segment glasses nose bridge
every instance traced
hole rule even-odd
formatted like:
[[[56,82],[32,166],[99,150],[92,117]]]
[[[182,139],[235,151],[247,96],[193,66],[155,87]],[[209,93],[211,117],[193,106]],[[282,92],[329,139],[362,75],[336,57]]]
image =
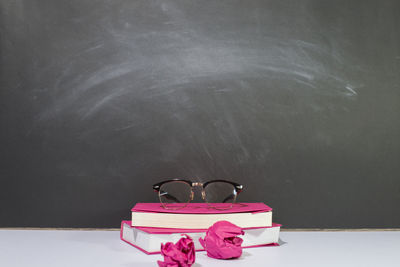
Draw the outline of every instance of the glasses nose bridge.
[[[205,200],[205,192],[203,187],[203,183],[198,182],[194,182],[193,184],[192,182],[192,187],[201,187],[201,195],[203,200]]]
[[[195,186],[202,187],[203,187],[203,183],[195,182],[193,184],[192,182],[192,187],[197,187]]]

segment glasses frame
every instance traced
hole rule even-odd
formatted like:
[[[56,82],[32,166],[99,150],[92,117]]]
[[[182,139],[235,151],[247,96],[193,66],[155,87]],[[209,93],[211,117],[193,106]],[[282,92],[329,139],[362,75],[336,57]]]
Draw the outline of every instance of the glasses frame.
[[[202,198],[211,208],[220,209],[230,209],[236,201],[237,196],[243,189],[243,185],[230,181],[219,179],[215,180],[211,180],[204,183],[189,181],[191,180],[181,179],[168,179],[170,180],[165,180],[161,182],[157,183],[153,185],[153,190],[158,193],[159,200],[161,204],[164,209],[175,209],[173,210],[180,209],[186,207],[189,202],[193,200],[194,196],[193,188],[196,187],[201,187],[201,194]],[[161,187],[164,183],[165,184],[170,182],[181,182],[185,183],[190,186],[190,191],[191,189],[190,196],[188,201],[187,203],[181,203],[185,205],[181,207],[173,207],[175,208],[168,207],[162,202],[160,192]],[[217,208],[211,205],[211,203],[207,202],[205,188],[210,184],[214,183],[217,182],[223,182],[231,184],[234,187],[235,193],[234,199],[231,206],[227,208]]]

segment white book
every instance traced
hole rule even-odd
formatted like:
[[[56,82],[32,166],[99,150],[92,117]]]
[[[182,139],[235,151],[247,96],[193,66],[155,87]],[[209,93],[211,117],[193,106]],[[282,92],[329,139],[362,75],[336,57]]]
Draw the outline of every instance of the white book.
[[[188,234],[193,240],[196,251],[204,250],[199,241],[200,236],[204,239],[207,229],[172,229],[164,228],[142,227],[137,227],[131,226],[131,221],[122,221],[121,226],[121,231],[120,236],[122,240],[148,254],[160,253],[161,244],[164,243],[171,242],[176,243],[179,239],[183,237],[182,234]],[[270,227],[242,228],[245,234],[240,236],[243,240],[242,247],[245,248],[272,245],[278,245],[280,228],[281,224],[274,224]]]

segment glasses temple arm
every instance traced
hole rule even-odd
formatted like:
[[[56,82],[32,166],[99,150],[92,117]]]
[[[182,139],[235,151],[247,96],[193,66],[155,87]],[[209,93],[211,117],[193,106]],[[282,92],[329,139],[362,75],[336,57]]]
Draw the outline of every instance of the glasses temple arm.
[[[232,199],[234,199],[235,194],[231,194],[225,198],[222,203],[224,203],[229,200]]]
[[[180,201],[175,197],[174,196],[169,194],[169,193],[162,191],[160,191],[160,196],[163,196],[170,200],[172,200],[178,203],[181,203],[181,201]]]

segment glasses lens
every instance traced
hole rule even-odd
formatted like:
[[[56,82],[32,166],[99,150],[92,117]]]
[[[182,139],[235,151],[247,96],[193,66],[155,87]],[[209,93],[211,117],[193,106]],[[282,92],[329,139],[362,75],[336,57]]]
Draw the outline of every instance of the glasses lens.
[[[205,193],[206,202],[210,203],[212,207],[213,206],[223,208],[231,208],[233,204],[236,200],[236,196],[237,194],[235,188],[232,184],[224,182],[214,182],[207,184],[205,188],[204,187]],[[213,203],[218,203],[217,205],[213,205]]]
[[[161,185],[159,193],[160,202],[162,203],[165,208],[172,208],[170,209],[180,208],[184,207],[190,200],[191,194],[191,186],[185,182],[177,181],[171,181],[173,182],[168,182]]]

